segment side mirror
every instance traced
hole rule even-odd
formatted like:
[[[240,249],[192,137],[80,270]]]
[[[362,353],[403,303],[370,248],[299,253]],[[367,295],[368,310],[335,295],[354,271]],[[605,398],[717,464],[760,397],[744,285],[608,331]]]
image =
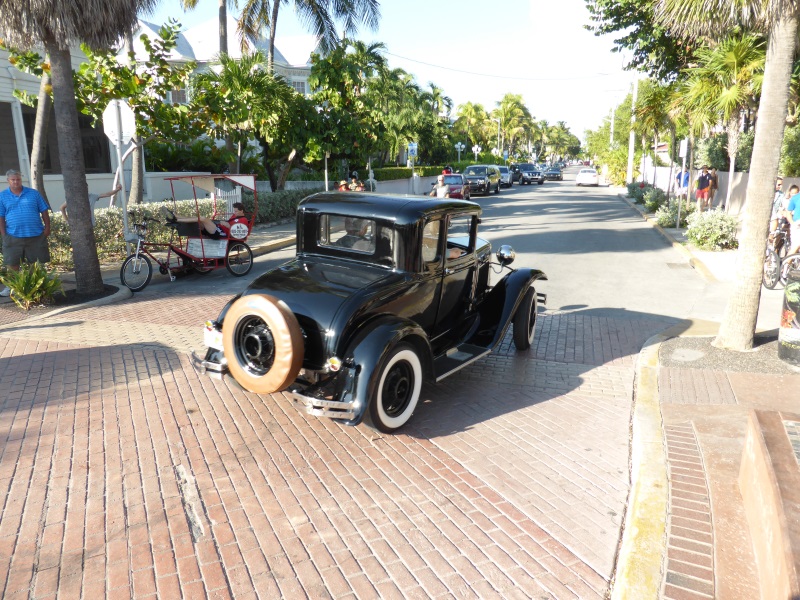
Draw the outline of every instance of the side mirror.
[[[515,257],[515,252],[510,245],[503,245],[496,251],[496,257],[499,263],[504,266],[508,266],[514,261]]]

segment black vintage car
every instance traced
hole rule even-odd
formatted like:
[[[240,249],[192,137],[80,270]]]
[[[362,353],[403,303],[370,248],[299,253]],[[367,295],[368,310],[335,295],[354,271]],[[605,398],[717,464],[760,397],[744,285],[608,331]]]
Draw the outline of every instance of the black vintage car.
[[[204,358],[194,357],[200,371],[231,374],[242,387],[254,393],[271,393],[285,390],[311,414],[335,419],[352,426],[364,420],[379,431],[392,432],[405,424],[416,408],[423,379],[439,381],[491,352],[513,325],[513,340],[517,350],[527,350],[532,343],[538,303],[547,299],[533,288],[536,281],[548,279],[542,271],[528,268],[510,269],[515,254],[509,246],[501,246],[496,255],[498,272],[508,270],[494,286],[489,285],[492,260],[490,243],[478,237],[481,208],[476,203],[461,200],[379,195],[367,193],[320,193],[301,201],[297,215],[297,257],[255,279],[245,292],[233,298],[214,321],[206,322],[205,339],[208,348]]]

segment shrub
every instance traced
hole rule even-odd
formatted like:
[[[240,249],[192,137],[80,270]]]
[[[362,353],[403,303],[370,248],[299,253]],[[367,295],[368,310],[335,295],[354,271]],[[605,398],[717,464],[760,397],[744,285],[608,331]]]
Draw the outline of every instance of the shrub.
[[[627,185],[628,193],[629,197],[633,198],[636,204],[641,204],[644,200],[644,194],[652,188],[652,186],[648,184],[643,185],[639,182],[634,182]]]
[[[694,213],[687,219],[688,223],[687,238],[700,249],[719,250],[738,247],[738,241],[736,237],[737,221],[734,217],[720,210],[713,210],[704,212]]]
[[[197,199],[197,210],[194,199],[177,201],[175,204],[171,199],[159,202],[151,202],[129,206],[129,224],[140,222],[146,217],[157,219],[156,223],[149,223],[148,234],[148,241],[165,244],[170,242],[174,230],[164,226],[161,208],[165,206],[184,216],[195,215],[198,209],[201,216],[211,217],[214,205],[210,199]],[[114,262],[124,259],[127,254],[123,236],[122,209],[117,206],[95,210],[96,223],[94,228],[98,257],[101,263]],[[295,217],[298,203],[304,198],[323,189],[318,190],[287,190],[259,195],[258,210],[255,221],[258,225]],[[68,271],[74,268],[72,249],[68,222],[57,212],[51,215],[51,234],[48,240],[51,257],[51,266]],[[242,198],[247,214],[253,211],[253,193],[243,190]]]
[[[648,187],[643,195],[643,200],[645,208],[647,212],[655,212],[663,205],[667,202],[667,196],[665,192],[659,188],[652,187]]]
[[[59,293],[63,294],[62,284],[60,279],[54,271],[47,271],[43,265],[37,261],[32,264],[23,262],[18,271],[9,270],[0,275],[0,282],[11,290],[11,299],[21,308],[27,311],[34,305],[41,304],[52,299],[55,294]]]
[[[664,204],[655,211],[655,219],[659,226],[666,228],[674,228],[678,217],[678,209],[679,201],[674,199],[667,204]],[[685,205],[681,209],[680,222],[679,227],[687,227],[687,217],[693,213],[696,209],[694,204],[689,204],[688,210]]]

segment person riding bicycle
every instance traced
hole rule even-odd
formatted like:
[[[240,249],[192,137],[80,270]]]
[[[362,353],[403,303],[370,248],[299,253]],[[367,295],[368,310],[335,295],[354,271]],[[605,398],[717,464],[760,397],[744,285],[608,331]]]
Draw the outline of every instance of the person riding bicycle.
[[[791,223],[790,235],[791,242],[789,254],[793,254],[800,251],[800,193],[795,192],[791,197],[786,208],[783,212],[783,216]],[[798,186],[792,186],[796,190]]]
[[[162,207],[162,211],[166,219],[167,223],[198,223],[201,227],[201,232],[203,236],[215,239],[229,238],[231,227],[238,223],[242,223],[249,227],[249,222],[247,218],[244,214],[244,204],[240,202],[236,202],[231,205],[234,211],[230,218],[226,221],[218,220],[213,220],[207,217],[177,217],[171,210],[166,207]]]

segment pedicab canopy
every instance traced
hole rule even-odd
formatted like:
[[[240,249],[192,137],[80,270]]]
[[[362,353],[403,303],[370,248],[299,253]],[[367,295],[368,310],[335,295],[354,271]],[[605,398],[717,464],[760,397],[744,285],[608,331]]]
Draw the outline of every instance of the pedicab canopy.
[[[215,181],[222,180],[228,180],[250,190],[256,190],[256,175],[240,175],[218,174],[210,175],[191,175],[165,178],[169,181],[179,181],[187,183],[210,193],[214,193],[216,189]]]

